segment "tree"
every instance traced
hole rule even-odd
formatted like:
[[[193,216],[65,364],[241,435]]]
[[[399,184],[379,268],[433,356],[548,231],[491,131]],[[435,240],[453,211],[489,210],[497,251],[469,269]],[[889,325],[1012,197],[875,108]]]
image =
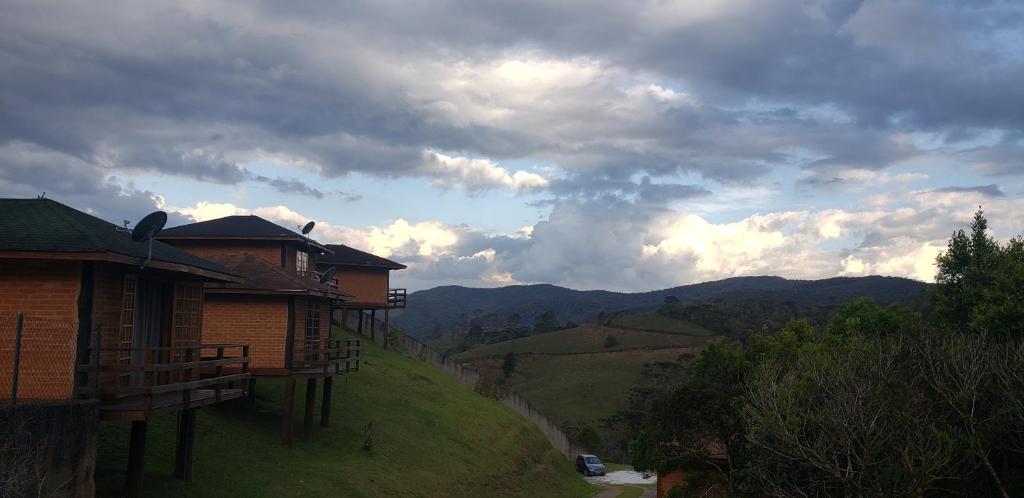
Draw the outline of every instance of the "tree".
[[[1011,240],[1008,245],[1002,246],[987,233],[988,222],[980,208],[976,213],[969,234],[961,230],[954,232],[948,243],[947,250],[939,254],[936,260],[938,268],[935,291],[933,297],[933,307],[937,317],[941,322],[959,330],[972,330],[1004,335],[1024,335],[1024,294],[1020,290],[1024,285],[1024,240],[1017,238]]]
[[[546,310],[535,317],[534,331],[540,333],[556,330],[560,328],[560,325],[558,321],[557,316],[554,311]]]
[[[604,348],[611,348],[617,346],[618,342],[617,338],[614,335],[608,334],[604,340],[603,345]]]
[[[509,378],[513,374],[516,364],[516,355],[512,352],[508,352],[504,357],[501,368],[505,378]]]

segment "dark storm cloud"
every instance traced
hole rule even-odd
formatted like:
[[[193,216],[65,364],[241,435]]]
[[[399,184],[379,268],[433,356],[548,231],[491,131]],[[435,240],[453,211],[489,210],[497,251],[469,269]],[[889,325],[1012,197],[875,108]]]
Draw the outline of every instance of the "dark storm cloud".
[[[1024,71],[1013,36],[1021,30],[1023,8],[1013,2],[739,1],[678,5],[671,2],[553,2],[537,0],[505,5],[471,0],[427,5],[388,1],[161,5],[12,3],[0,18],[0,144],[26,143],[111,171],[158,172],[225,184],[256,180],[285,192],[322,198],[326,192],[285,179],[253,177],[242,165],[265,156],[304,161],[329,178],[357,172],[387,177],[422,175],[423,150],[453,151],[463,156],[551,163],[591,190],[611,178],[610,188],[639,174],[661,177],[690,173],[722,183],[755,183],[779,165],[803,167],[825,175],[848,168],[879,170],[920,153],[914,144],[893,137],[913,131],[936,133],[953,142],[969,140],[979,130],[1023,129]],[[537,90],[530,78],[511,83],[492,74],[502,60],[561,61],[569,69],[548,88]],[[983,169],[994,174],[1022,173],[1015,143],[980,147],[971,153]],[[659,202],[701,194],[683,187],[655,187],[633,194]],[[540,65],[540,74],[560,70]]]

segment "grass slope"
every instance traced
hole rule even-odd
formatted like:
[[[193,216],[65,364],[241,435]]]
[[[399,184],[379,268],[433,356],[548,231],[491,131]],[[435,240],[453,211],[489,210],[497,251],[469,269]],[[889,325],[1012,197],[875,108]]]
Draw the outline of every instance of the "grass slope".
[[[333,393],[331,428],[315,427],[312,440],[296,437],[294,448],[288,450],[279,443],[282,382],[260,379],[256,406],[238,401],[200,410],[193,483],[185,483],[172,479],[175,426],[175,416],[157,416],[149,425],[145,491],[148,496],[343,496],[347,497],[590,496],[595,490],[574,472],[570,463],[548,443],[539,430],[504,406],[480,396],[429,365],[378,348],[364,341],[362,371],[336,380]],[[105,423],[101,425],[97,480],[103,494],[117,494],[127,461],[128,423]],[[376,433],[372,453],[362,450],[365,426],[372,421]],[[296,388],[296,431],[300,431],[304,382]]]
[[[459,360],[465,360],[490,356],[501,356],[509,352],[519,353],[564,354],[594,353],[649,348],[676,348],[701,345],[705,338],[672,333],[653,332],[588,325],[481,346],[459,354],[454,357]],[[618,342],[616,346],[609,348],[604,347],[604,341],[608,335],[614,336]]]
[[[622,328],[664,333],[677,334],[700,337],[707,337],[716,335],[716,333],[696,324],[687,321],[674,318],[654,312],[634,313],[621,315],[612,319],[611,324]]]
[[[675,360],[680,354],[691,351],[690,347],[648,350],[633,350],[598,353],[551,355],[537,355],[525,354],[517,355],[516,367],[511,379],[511,386],[516,392],[525,397],[548,418],[557,424],[595,423],[626,407],[630,389],[637,385],[643,364],[647,362]],[[501,363],[501,358],[489,357],[471,363],[477,368],[496,376]]]

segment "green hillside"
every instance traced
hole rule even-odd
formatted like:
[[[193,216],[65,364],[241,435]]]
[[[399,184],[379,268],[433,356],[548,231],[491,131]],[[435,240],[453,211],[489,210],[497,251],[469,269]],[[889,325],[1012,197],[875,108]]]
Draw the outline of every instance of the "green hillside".
[[[564,354],[593,353],[646,348],[677,348],[703,344],[704,338],[671,333],[649,332],[641,330],[632,330],[592,325],[585,325],[580,327],[526,337],[514,340],[480,346],[454,356],[458,361],[491,356],[501,356],[509,352],[519,353]],[[617,344],[613,347],[605,347],[604,342],[609,335],[615,337]]]
[[[148,496],[333,496],[362,497],[422,496],[437,497],[496,496],[589,496],[596,491],[574,472],[569,462],[549,444],[538,429],[503,405],[480,396],[429,365],[378,348],[364,341],[362,371],[336,381],[333,396],[332,425],[328,430],[316,426],[312,440],[297,437],[292,450],[280,444],[279,412],[283,382],[260,379],[256,406],[238,402],[204,408],[199,415],[194,482],[185,483],[172,479],[175,416],[156,416],[149,429],[145,491]],[[122,481],[127,458],[128,424],[106,423],[101,426],[97,478],[101,494],[114,495]],[[376,430],[373,451],[362,450],[365,427],[370,421]],[[296,392],[296,425],[300,430],[304,384]]]
[[[623,328],[672,334],[678,334],[702,337],[717,335],[713,331],[691,322],[675,318],[656,312],[647,312],[645,313],[629,313],[613,317],[610,321],[610,325]]]

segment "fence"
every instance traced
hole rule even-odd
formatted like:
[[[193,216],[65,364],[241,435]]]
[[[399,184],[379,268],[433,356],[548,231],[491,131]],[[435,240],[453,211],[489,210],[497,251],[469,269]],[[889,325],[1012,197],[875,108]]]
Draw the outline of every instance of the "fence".
[[[403,333],[395,333],[391,331],[385,336],[387,344],[383,344],[387,349],[400,352],[430,364],[444,371],[463,384],[475,390],[479,387],[481,377],[479,373],[451,359],[427,345]],[[531,405],[526,399],[516,393],[512,392],[504,395],[501,402],[515,411],[538,427],[544,434],[553,446],[571,460],[588,451],[571,441],[568,435]],[[351,324],[358,325],[358,317],[353,317],[344,325],[351,330],[359,330]],[[363,334],[368,336],[369,328],[364,325]],[[380,337],[386,335],[378,333],[376,342],[381,342]],[[378,326],[383,327],[383,321]]]
[[[0,313],[0,403],[15,405],[19,403],[69,399],[74,397],[74,379],[76,364],[76,350],[77,328],[72,321],[44,317],[26,316],[21,313]]]

